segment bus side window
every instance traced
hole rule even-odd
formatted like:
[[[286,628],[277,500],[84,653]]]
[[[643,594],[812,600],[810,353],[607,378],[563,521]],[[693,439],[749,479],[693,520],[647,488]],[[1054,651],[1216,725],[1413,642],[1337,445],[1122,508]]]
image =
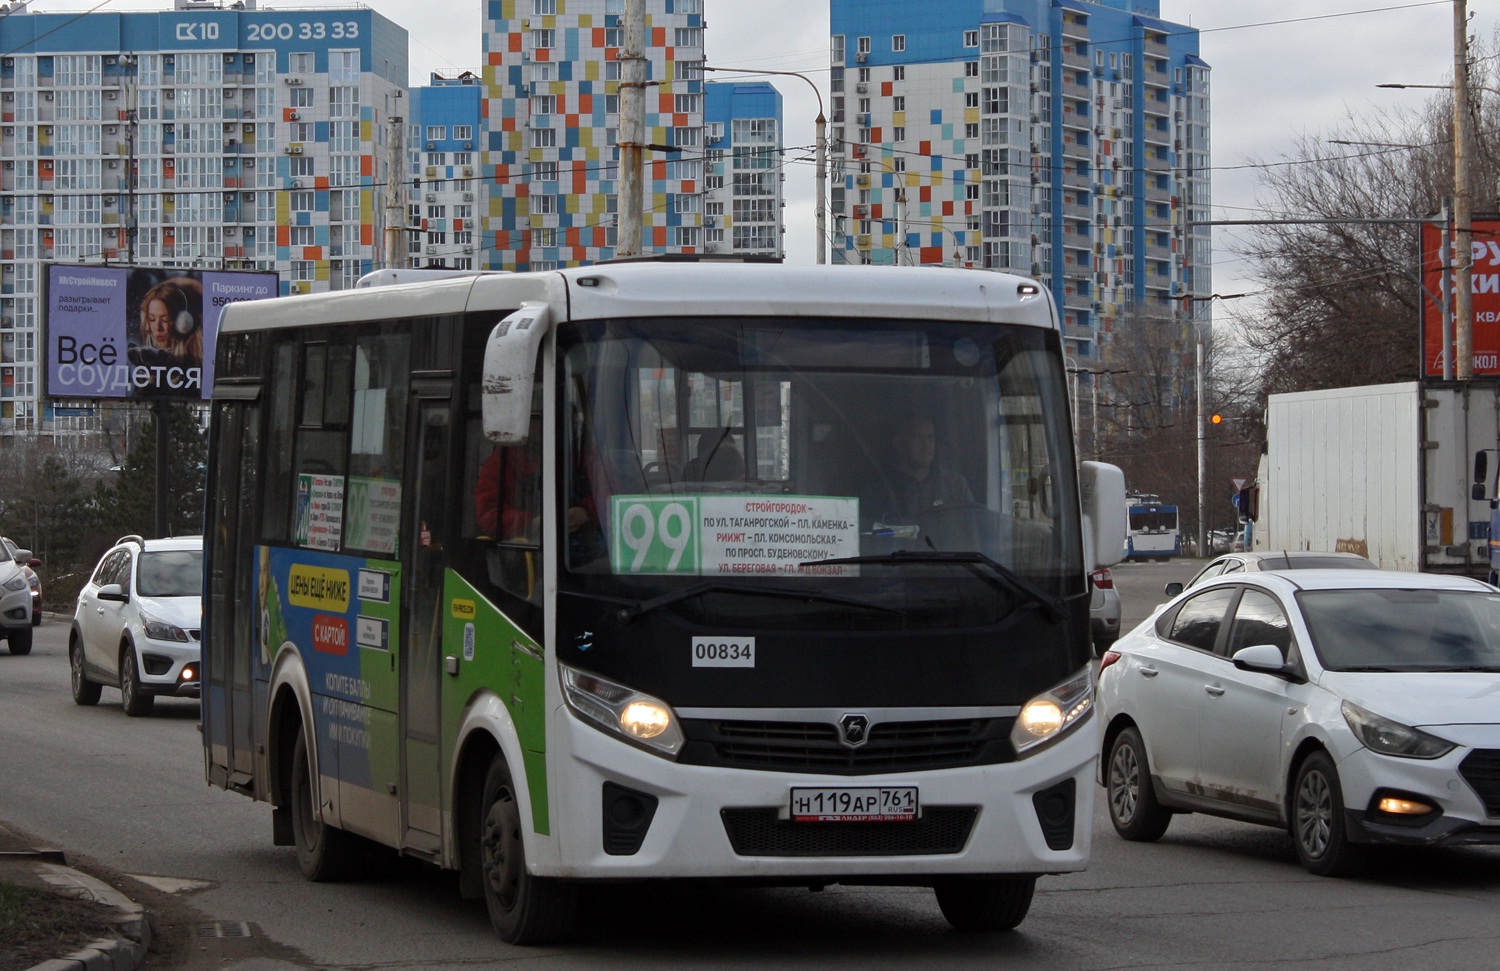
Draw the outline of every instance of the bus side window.
[[[486,565],[490,581],[503,591],[528,602],[539,604],[541,595],[541,518],[542,476],[540,419],[534,418],[532,433],[524,445],[494,448],[480,464],[473,493],[475,521],[480,539],[486,543]]]

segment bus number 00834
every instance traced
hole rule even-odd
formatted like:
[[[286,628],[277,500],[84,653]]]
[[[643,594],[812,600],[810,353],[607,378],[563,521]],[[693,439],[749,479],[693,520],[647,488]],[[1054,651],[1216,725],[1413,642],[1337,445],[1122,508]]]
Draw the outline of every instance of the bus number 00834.
[[[697,667],[754,667],[755,638],[733,638],[693,637],[692,642],[692,666]]]

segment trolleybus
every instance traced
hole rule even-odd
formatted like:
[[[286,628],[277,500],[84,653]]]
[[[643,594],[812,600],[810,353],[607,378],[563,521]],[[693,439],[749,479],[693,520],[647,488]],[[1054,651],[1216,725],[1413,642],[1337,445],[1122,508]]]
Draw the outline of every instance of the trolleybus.
[[[380,845],[458,872],[461,893],[481,898],[504,939],[529,944],[562,936],[588,882],[703,878],[781,885],[896,884],[932,887],[947,919],[961,929],[1009,929],[1026,915],[1038,875],[1080,870],[1089,858],[1096,749],[1087,572],[1119,559],[1124,538],[1124,477],[1111,465],[1075,464],[1059,328],[1049,294],[1021,277],[972,271],[642,262],[552,272],[488,274],[231,305],[223,315],[213,388],[203,675],[207,780],[271,805],[271,835],[315,882],[357,874]]]
[[[1130,495],[1127,500],[1128,523],[1124,558],[1131,560],[1160,559],[1164,561],[1181,554],[1182,541],[1178,518],[1178,506],[1164,502],[1156,495]]]

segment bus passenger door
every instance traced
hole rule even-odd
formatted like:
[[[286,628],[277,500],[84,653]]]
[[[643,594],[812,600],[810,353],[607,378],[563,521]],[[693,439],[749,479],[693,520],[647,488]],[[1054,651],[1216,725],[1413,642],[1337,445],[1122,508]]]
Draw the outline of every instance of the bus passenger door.
[[[214,784],[254,794],[255,767],[254,747],[256,708],[252,690],[252,668],[257,646],[254,590],[259,570],[254,541],[256,530],[248,498],[257,495],[258,407],[252,402],[220,402],[216,407],[216,455],[213,464],[215,506],[207,520],[214,525],[205,540],[210,545],[212,570],[208,585],[209,637],[203,648],[208,670],[202,685],[205,737],[209,750],[209,776]]]
[[[401,657],[402,782],[401,801],[405,845],[435,853],[441,850],[442,779],[444,775],[440,741],[441,712],[440,705],[444,579],[449,543],[448,529],[450,513],[447,491],[449,460],[454,451],[450,404],[447,397],[416,401],[414,425],[418,430],[416,461],[409,466],[415,470],[415,494],[412,498],[413,529],[407,530],[404,558],[406,620]]]

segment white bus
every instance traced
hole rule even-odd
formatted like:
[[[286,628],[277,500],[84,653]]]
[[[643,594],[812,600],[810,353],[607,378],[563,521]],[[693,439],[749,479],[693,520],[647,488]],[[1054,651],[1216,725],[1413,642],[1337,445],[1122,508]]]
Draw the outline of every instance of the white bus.
[[[973,271],[637,262],[531,274],[492,274],[231,305],[222,318],[213,396],[203,687],[205,759],[209,783],[270,803],[274,843],[294,846],[303,874],[316,881],[356,875],[379,844],[459,873],[462,893],[484,898],[499,935],[520,944],[564,935],[580,889],[590,881],[702,878],[820,887],[831,883],[929,885],[950,922],[963,929],[1013,928],[1027,913],[1037,875],[1081,870],[1089,858],[1097,729],[1086,574],[1119,559],[1124,537],[1124,477],[1110,465],[1075,466],[1060,335],[1051,299],[1031,280]]]

